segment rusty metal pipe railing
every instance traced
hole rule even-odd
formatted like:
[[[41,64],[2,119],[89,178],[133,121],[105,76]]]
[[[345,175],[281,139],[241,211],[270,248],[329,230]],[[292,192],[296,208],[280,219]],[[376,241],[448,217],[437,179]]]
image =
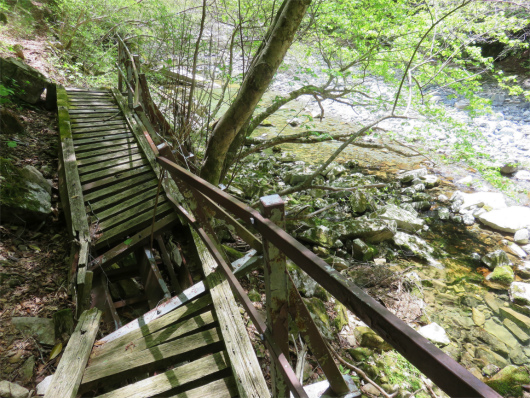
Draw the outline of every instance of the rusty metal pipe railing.
[[[159,156],[158,163],[188,185],[207,196],[241,219],[251,224],[262,236],[280,249],[296,264],[377,333],[444,391],[452,397],[474,397],[501,398],[499,394],[474,376],[459,364],[372,298],[283,230],[269,220],[262,217],[259,212],[165,158]]]

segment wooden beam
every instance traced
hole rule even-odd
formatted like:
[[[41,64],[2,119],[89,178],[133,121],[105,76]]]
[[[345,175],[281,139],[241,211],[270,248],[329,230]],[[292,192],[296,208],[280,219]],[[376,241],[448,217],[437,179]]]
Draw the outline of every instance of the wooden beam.
[[[51,383],[46,392],[45,398],[54,398],[58,397],[65,398],[72,398],[76,397],[87,361],[91,351],[98,330],[101,313],[98,309],[94,308],[84,312],[81,316],[78,324],[68,343]]]

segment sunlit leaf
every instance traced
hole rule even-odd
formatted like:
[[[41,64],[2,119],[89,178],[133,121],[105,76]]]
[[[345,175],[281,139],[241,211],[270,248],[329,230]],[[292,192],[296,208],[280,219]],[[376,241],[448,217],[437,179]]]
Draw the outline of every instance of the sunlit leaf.
[[[62,343],[58,343],[58,344],[54,346],[50,354],[50,358],[49,359],[51,360],[58,356],[62,351],[63,347]]]
[[[8,141],[7,144],[8,147],[13,148],[17,147],[17,143],[14,141]]]

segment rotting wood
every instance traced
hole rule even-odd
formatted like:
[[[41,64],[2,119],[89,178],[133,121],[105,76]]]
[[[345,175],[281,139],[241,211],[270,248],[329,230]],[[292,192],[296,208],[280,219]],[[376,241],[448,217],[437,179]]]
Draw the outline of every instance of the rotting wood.
[[[124,242],[112,248],[92,261],[89,265],[89,270],[99,270],[101,266],[104,266],[110,263],[116,262],[122,259],[133,251],[139,245],[143,244],[149,240],[151,232],[151,225],[131,236],[127,242]],[[171,227],[178,219],[177,215],[175,213],[171,213],[155,222],[155,234],[159,233]]]
[[[84,175],[80,176],[81,183],[84,184],[95,181],[99,179],[104,177],[108,177],[115,174],[120,174],[130,170],[134,168],[144,166],[148,166],[150,163],[143,159],[135,161],[128,164],[123,164],[101,171],[99,171]]]
[[[157,346],[140,352],[134,352],[130,354],[123,354],[118,357],[110,358],[92,366],[88,366],[85,371],[81,383],[81,388],[85,391],[100,383],[120,377],[127,373],[128,377],[138,373],[150,370],[160,369],[179,359],[189,359],[190,352],[203,349],[207,351],[207,347],[215,344],[221,341],[219,332],[217,328],[211,328],[211,329],[192,334]],[[214,345],[211,349],[216,350]]]
[[[85,143],[80,143],[78,139],[74,141],[74,146],[76,150],[76,153],[80,156],[86,152],[91,152],[100,149],[109,148],[119,146],[135,144],[135,140],[133,136],[124,134],[124,137],[114,137],[110,140],[104,139],[103,140],[97,139],[93,139]]]
[[[162,277],[157,265],[153,254],[149,247],[145,247],[140,251],[142,252],[141,256],[142,258],[140,266],[141,274],[145,292],[148,298],[148,302],[151,309],[156,307],[161,302],[164,300],[168,300],[171,296],[166,284]]]
[[[196,312],[207,305],[211,304],[211,298],[206,294],[206,288],[203,282],[199,282],[186,290],[178,296],[176,296],[140,317],[128,323],[118,330],[106,336],[98,341],[94,348],[93,355],[97,356],[99,352],[103,352],[114,347],[125,344],[134,339],[161,329],[177,321],[183,317]]]
[[[125,208],[118,214],[113,214],[104,218],[97,215],[99,223],[98,226],[101,231],[109,230],[111,228],[116,226],[130,218],[134,215],[150,211],[151,213],[154,208],[156,197],[147,201],[143,201],[135,206],[129,208]],[[159,199],[159,203],[165,202],[165,198],[163,196]]]
[[[124,121],[119,119],[115,120],[102,121],[94,122],[89,124],[79,123],[72,123],[72,130],[74,134],[79,134],[87,132],[96,131],[115,131],[120,129],[127,130],[128,126],[124,122]]]
[[[132,298],[126,299],[121,300],[114,302],[114,307],[117,309],[127,306],[128,306],[147,301],[147,297],[145,294],[141,294]]]
[[[82,185],[83,192],[88,193],[113,185],[119,182],[125,181],[130,178],[134,176],[145,175],[150,175],[154,176],[151,168],[147,166],[143,166],[120,173],[119,174],[101,178],[100,180],[89,183]]]
[[[98,170],[106,169],[125,164],[130,164],[135,161],[143,159],[142,153],[138,153],[133,155],[125,155],[116,159],[113,159],[93,165],[86,166],[78,165],[78,168],[81,176],[88,173],[94,172]]]
[[[162,322],[154,323],[148,327],[144,325],[141,330],[127,334],[122,339],[113,341],[94,348],[90,360],[91,365],[96,365],[106,358],[114,356],[143,350],[177,338],[198,328],[215,324],[215,319],[211,311],[180,321],[181,318],[186,318],[211,305],[211,300],[208,295],[191,304],[182,308],[174,314],[172,312],[159,319]]]
[[[223,335],[236,381],[240,397],[266,397],[270,396],[268,389],[259,364],[256,357],[238,308],[231,290],[225,276],[220,272],[215,272],[217,264],[197,233],[192,229],[193,239],[200,257],[207,284],[210,289],[212,299]]]
[[[139,203],[150,199],[156,195],[156,179],[154,183],[149,174],[146,179],[138,179],[137,186],[137,191],[136,195],[131,189],[127,192],[121,191],[124,187],[120,188],[110,187],[94,192],[94,195],[90,195],[92,199],[87,199],[87,202],[93,200],[89,207],[90,211],[97,213],[99,219],[103,219],[129,208]],[[130,181],[125,181],[119,185],[124,185]],[[135,186],[132,181],[129,186]],[[102,198],[99,197],[100,194]]]
[[[109,142],[108,145],[104,145],[99,149],[85,150],[77,151],[77,157],[79,161],[83,161],[88,158],[92,158],[105,159],[103,158],[99,157],[103,155],[108,156],[114,156],[115,152],[121,153],[125,153],[130,154],[140,152],[134,141],[130,140],[130,141],[124,143],[116,142]]]
[[[162,238],[159,234],[156,238],[160,251],[160,254],[163,262],[170,277],[171,284],[174,292],[179,293],[183,290],[182,289],[178,281],[173,265],[166,248]]]
[[[116,124],[108,126],[84,127],[73,128],[73,134],[74,144],[77,145],[82,140],[87,139],[91,139],[101,141],[105,141],[110,140],[117,139],[116,136],[122,135],[126,134],[130,136],[132,135],[128,130],[127,126],[122,124]]]
[[[99,327],[99,321],[102,313],[98,309],[94,308],[84,312],[81,316],[74,332],[70,338],[59,364],[45,395],[45,398],[74,398],[77,394],[86,364]]]
[[[166,398],[202,398],[206,397],[225,398],[229,398],[237,396],[238,390],[235,381],[233,377],[227,377],[229,378],[220,379],[200,387],[196,388],[174,395],[169,396]]]
[[[115,329],[119,329],[122,326],[120,318],[114,306],[114,303],[108,287],[109,282],[105,275],[102,274],[100,277],[101,286],[102,286],[104,293],[105,304],[107,305],[110,314],[113,320]]]
[[[224,352],[219,352],[180,366],[176,368],[105,394],[98,396],[98,398],[141,398],[165,393],[171,389],[225,369],[229,366],[228,361]],[[206,389],[201,390],[213,392],[213,395],[202,395],[202,397],[213,396],[217,398],[231,396],[230,391],[234,390],[232,386],[229,382],[215,384],[216,390]],[[182,396],[189,397],[198,396],[196,395],[189,396],[186,391]],[[223,391],[223,387],[227,390],[230,395]],[[223,393],[217,396],[217,392]]]
[[[103,119],[109,117],[119,116],[119,109],[114,110],[102,112],[78,113],[80,112],[71,114],[71,118],[72,122],[77,123],[101,121]]]
[[[131,158],[134,156],[139,154],[139,148],[130,146],[127,149],[115,150],[113,148],[108,150],[108,153],[90,157],[84,157],[78,160],[78,167],[84,167],[92,165],[95,163],[101,163],[112,160],[120,159],[127,156],[127,157]]]

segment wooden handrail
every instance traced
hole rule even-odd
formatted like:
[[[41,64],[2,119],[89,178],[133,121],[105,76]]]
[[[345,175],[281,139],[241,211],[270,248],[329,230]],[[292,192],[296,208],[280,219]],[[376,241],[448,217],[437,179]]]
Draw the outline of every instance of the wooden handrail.
[[[443,390],[452,397],[477,397],[498,398],[502,397],[491,388],[475,377],[471,373],[359,288],[339,273],[282,229],[264,217],[257,211],[164,157],[158,157],[157,162],[173,176],[184,183],[190,189],[196,190],[226,209],[261,233],[263,237],[281,250],[296,264],[377,333],[423,373],[432,380]],[[231,274],[229,268],[221,267],[225,273]],[[217,250],[213,244],[211,250]]]

